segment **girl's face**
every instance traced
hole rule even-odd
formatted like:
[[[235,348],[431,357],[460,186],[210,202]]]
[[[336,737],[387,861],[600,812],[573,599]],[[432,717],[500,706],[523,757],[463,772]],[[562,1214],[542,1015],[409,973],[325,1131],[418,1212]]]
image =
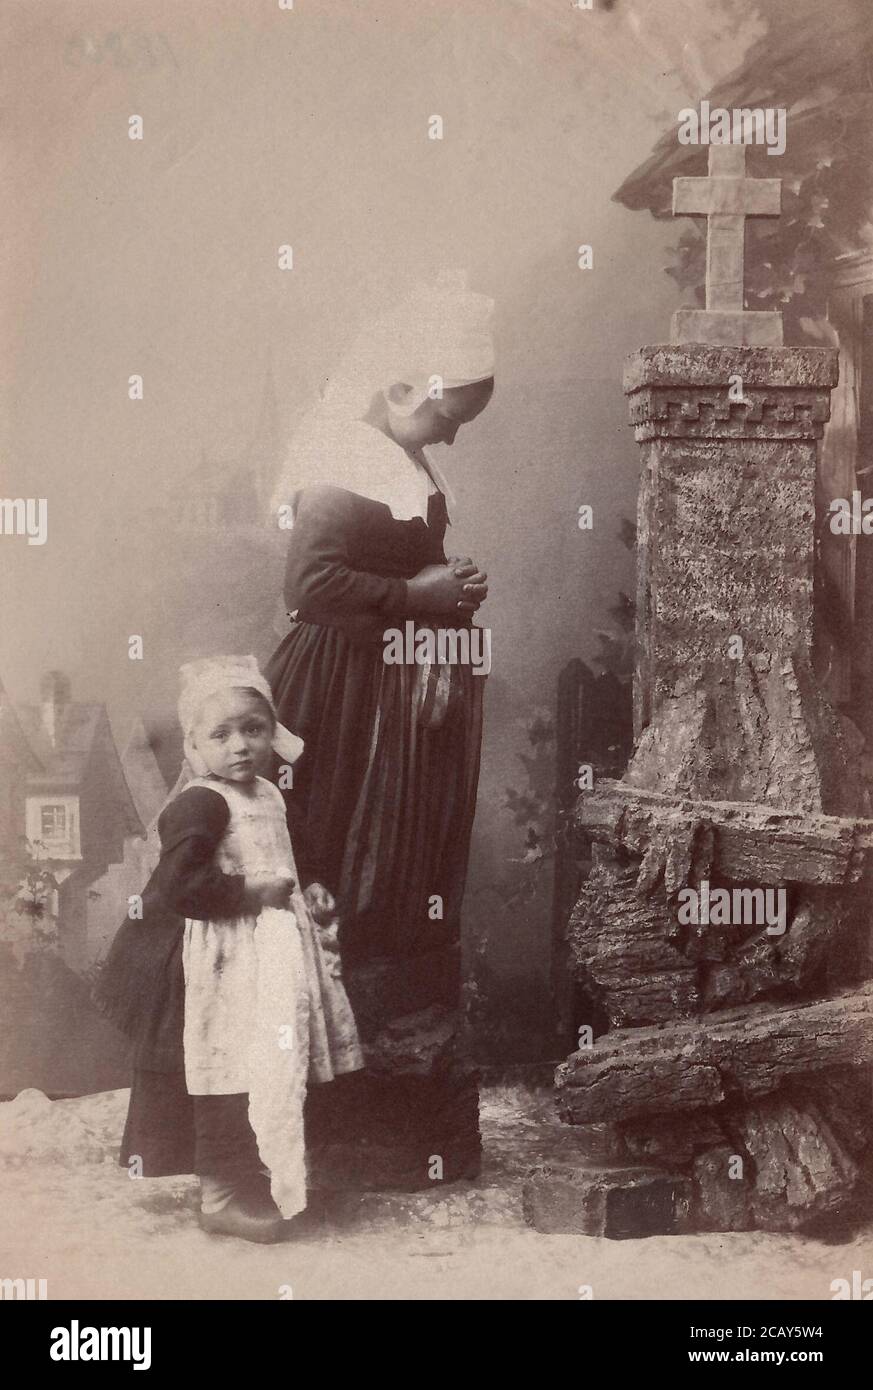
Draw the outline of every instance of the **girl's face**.
[[[445,389],[441,399],[427,398],[409,417],[399,413],[391,406],[401,405],[414,388],[406,384],[398,383],[385,392],[389,426],[393,439],[405,449],[415,449],[439,443],[452,445],[459,427],[471,421],[483,411],[489,402],[494,388],[493,378],[463,386]]]
[[[263,698],[242,688],[232,688],[215,694],[205,701],[192,732],[192,742],[212,775],[234,783],[252,783],[257,775],[267,776],[270,768],[274,727],[271,713]]]

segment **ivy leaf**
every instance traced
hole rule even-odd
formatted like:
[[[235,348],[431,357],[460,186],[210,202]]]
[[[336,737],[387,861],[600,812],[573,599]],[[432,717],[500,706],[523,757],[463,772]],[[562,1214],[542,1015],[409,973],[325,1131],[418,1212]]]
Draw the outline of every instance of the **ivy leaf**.
[[[622,632],[627,633],[635,630],[636,604],[623,592],[619,593],[619,602],[609,608],[609,612]]]
[[[637,543],[637,528],[635,522],[626,517],[622,517],[619,526],[619,538],[622,544],[629,550],[633,550]]]
[[[517,824],[526,823],[536,818],[539,808],[538,799],[530,793],[520,792],[514,788],[508,786],[505,790],[504,808],[511,811]]]

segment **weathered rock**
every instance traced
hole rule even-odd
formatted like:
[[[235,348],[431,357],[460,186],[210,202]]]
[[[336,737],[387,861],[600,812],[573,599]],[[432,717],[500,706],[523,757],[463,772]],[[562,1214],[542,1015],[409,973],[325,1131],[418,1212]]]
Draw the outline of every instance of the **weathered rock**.
[[[870,1098],[862,1096],[866,1077],[838,1072],[826,1074],[824,1087],[795,1086],[747,1107],[739,1106],[723,1118],[723,1127],[729,1137],[726,1143],[697,1155],[694,1165],[694,1227],[700,1230],[738,1230],[755,1228],[777,1231],[799,1230],[850,1206],[858,1186],[863,1156],[870,1148]]]
[[[740,882],[770,883],[791,882],[815,885],[850,886],[873,874],[873,819],[804,814],[750,803],[680,797],[605,779],[592,792],[579,798],[575,820],[580,830],[601,844],[618,845],[642,860],[647,856],[657,858],[656,878],[675,865],[674,883],[688,882],[693,856],[697,856],[697,876],[710,872]]]
[[[559,1115],[570,1125],[611,1127],[629,1153],[694,1176],[694,1222],[708,1229],[790,1229],[847,1208],[858,1187],[860,1150],[846,1075],[873,1064],[873,985],[857,983],[870,975],[866,905],[873,876],[873,826],[856,743],[817,685],[811,660],[817,450],[838,368],[834,350],[687,346],[645,348],[628,363],[624,384],[643,463],[638,518],[637,666],[634,691],[636,750],[622,782],[601,781],[579,804],[577,823],[596,851],[568,932],[574,971],[592,1005],[614,1028],[559,1067],[556,1078]],[[765,925],[741,911],[727,925],[677,915],[678,894],[707,880],[707,887],[783,890],[784,917]],[[743,1182],[722,1175],[730,1156],[742,1161]]]
[[[692,1201],[691,1220],[695,1230],[751,1230],[753,1225],[749,1184],[745,1177],[745,1155],[737,1154],[733,1145],[724,1144],[717,1148],[712,1148],[696,1158],[694,1164],[694,1197]],[[730,1175],[738,1165],[738,1158],[744,1163],[740,1177]]]
[[[674,675],[670,691],[658,690],[662,713],[641,734],[634,761],[626,777],[628,785],[686,797],[733,800],[847,816],[869,814],[869,803],[861,776],[848,753],[840,721],[817,693],[809,655],[804,651],[766,651],[750,646],[776,640],[772,633],[749,634],[744,619],[738,614],[733,627],[714,634],[717,655],[709,662],[691,653]],[[738,656],[730,656],[734,640],[744,642]]]
[[[690,1165],[697,1154],[722,1143],[726,1139],[725,1128],[711,1111],[691,1114],[679,1114],[652,1118],[641,1124],[625,1124],[616,1127],[627,1156],[640,1162],[657,1164],[671,1169]]]
[[[636,894],[637,868],[599,858],[586,881],[567,929],[575,976],[587,985],[593,998],[602,1003],[613,1026],[658,1022],[678,1015],[692,1016],[700,1002],[696,965],[679,950],[679,932],[669,919],[662,893],[658,899]]]
[[[860,919],[861,905],[846,894],[837,899],[825,889],[803,889],[794,896],[785,935],[773,937],[758,932],[747,938],[734,932],[733,947],[724,962],[708,969],[700,990],[707,1012],[767,997],[801,997],[816,992],[827,993],[862,977],[865,951]]]
[[[523,1190],[523,1209],[527,1223],[542,1233],[594,1235],[618,1239],[650,1235],[678,1234],[686,1230],[690,1198],[690,1182],[681,1175],[640,1167],[610,1168],[559,1163],[539,1165],[526,1178]]]
[[[724,1145],[707,1150],[695,1160],[693,1170],[693,1204],[692,1219],[695,1230],[742,1231],[751,1228],[753,1224],[751,1210],[749,1183],[745,1176],[746,1156],[737,1153],[734,1146]],[[738,1158],[743,1164],[741,1177],[731,1176],[732,1170],[738,1167]]]
[[[632,1151],[626,1142],[621,1129],[617,1125],[602,1123],[575,1127],[572,1136],[574,1140],[572,1158],[577,1161],[584,1160],[593,1164],[625,1164],[640,1160],[644,1155]]]
[[[667,882],[697,881],[700,857],[692,850],[680,866],[675,857],[655,871],[653,861],[619,859],[598,846],[593,865],[566,929],[574,972],[594,1005],[603,1009],[613,1027],[646,1025],[751,1002],[764,997],[802,998],[816,991],[831,992],[862,977],[865,963],[865,934],[861,929],[862,900],[854,895],[834,896],[828,889],[786,886],[786,931],[771,935],[764,924],[679,924],[677,897],[666,892]],[[712,879],[711,886],[737,887],[729,880]]]
[[[743,1113],[742,1128],[744,1145],[754,1164],[754,1176],[749,1203],[754,1226],[762,1229],[791,1230],[807,1224],[815,1217],[839,1211],[852,1196],[860,1172],[851,1155],[837,1137],[817,1106],[802,1108],[778,1097],[770,1097]]]
[[[379,1032],[362,1041],[367,1068],[377,1074],[428,1077],[449,1074],[458,1056],[459,1019],[457,1011],[432,1004],[428,1009],[388,1020]]]
[[[815,1078],[837,1067],[870,1067],[873,1063],[873,983],[863,988],[811,1003],[788,1006],[753,1005],[700,1019],[653,1028],[618,1030],[607,1033],[591,1048],[574,1053],[555,1073],[560,1118],[571,1124],[640,1120],[644,1117],[711,1108],[736,1097],[751,1100],[776,1091],[788,1077]]]
[[[806,1104],[812,1101],[826,1117],[828,1123],[844,1147],[859,1161],[864,1155],[873,1155],[873,1089],[869,1072],[862,1068],[847,1068],[829,1071],[822,1076],[811,1093],[801,1087],[794,1091],[799,1103]]]

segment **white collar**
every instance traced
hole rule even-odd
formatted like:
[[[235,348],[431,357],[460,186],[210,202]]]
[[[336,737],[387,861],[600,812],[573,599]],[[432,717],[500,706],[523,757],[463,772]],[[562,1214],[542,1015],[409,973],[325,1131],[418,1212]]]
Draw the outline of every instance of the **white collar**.
[[[456,508],[456,499],[446,477],[439,466],[422,448],[406,455],[415,463],[417,473],[424,471],[426,475],[425,481],[428,495],[437,490],[443,495],[449,525],[453,524]],[[427,501],[425,500],[424,520],[427,520]]]
[[[337,418],[322,410],[315,410],[298,431],[283,467],[282,476],[273,497],[274,508],[287,504],[302,490],[319,485],[336,487],[386,505],[396,520],[409,520],[419,516],[427,522],[429,497],[437,490],[444,496],[449,524],[454,521],[456,505],[454,497],[442,470],[420,449],[412,456],[381,431],[361,419]]]
[[[333,458],[329,475],[319,480],[387,505],[395,520],[410,520],[418,516],[427,522],[429,497],[435,490],[443,494],[449,524],[453,522],[456,505],[454,496],[442,470],[421,449],[410,454],[381,431],[363,421],[352,422]]]

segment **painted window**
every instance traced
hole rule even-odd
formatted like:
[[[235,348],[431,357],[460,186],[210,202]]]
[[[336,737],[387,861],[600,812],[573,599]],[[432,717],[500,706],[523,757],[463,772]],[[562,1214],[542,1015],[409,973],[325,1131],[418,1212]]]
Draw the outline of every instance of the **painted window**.
[[[68,833],[67,820],[67,808],[60,804],[46,804],[41,807],[41,825],[42,839],[47,840],[65,839]]]

